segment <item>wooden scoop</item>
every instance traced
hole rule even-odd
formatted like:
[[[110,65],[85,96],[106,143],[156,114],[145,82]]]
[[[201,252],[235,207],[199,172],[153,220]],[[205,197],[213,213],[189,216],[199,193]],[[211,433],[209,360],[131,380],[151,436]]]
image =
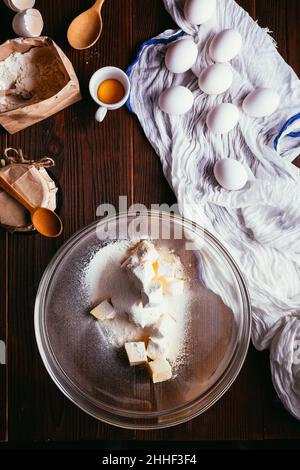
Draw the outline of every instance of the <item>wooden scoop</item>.
[[[31,220],[33,225],[38,232],[47,237],[57,237],[62,234],[63,228],[62,222],[58,215],[53,211],[49,209],[40,207],[41,208],[35,208],[13,187],[0,175],[0,187],[8,193],[12,197],[29,211],[31,215]]]
[[[72,47],[78,50],[86,49],[94,45],[98,40],[101,34],[103,26],[101,12],[102,7],[105,0],[96,0],[95,4],[89,9],[82,13],[73,20],[70,25],[68,29],[67,36],[69,43]]]

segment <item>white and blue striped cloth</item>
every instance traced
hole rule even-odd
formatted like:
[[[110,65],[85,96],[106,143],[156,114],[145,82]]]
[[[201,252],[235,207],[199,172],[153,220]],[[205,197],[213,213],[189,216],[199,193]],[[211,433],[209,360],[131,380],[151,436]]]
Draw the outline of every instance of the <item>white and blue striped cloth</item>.
[[[300,420],[300,361],[295,360],[298,346],[300,360],[300,170],[290,163],[300,154],[300,81],[276,50],[276,45],[267,30],[263,29],[233,0],[218,0],[217,15],[206,24],[199,27],[190,26],[183,17],[183,0],[164,0],[165,7],[179,27],[178,31],[169,30],[143,44],[136,60],[127,70],[132,84],[132,90],[128,106],[136,114],[147,137],[161,160],[166,178],[175,192],[182,214],[210,230],[224,243],[238,263],[247,280],[253,308],[252,340],[258,350],[269,348],[273,382],[279,396],[288,410]],[[198,88],[197,77],[202,69],[212,62],[207,53],[207,41],[217,32],[226,28],[236,28],[244,39],[243,50],[231,63],[234,71],[234,82],[229,91],[220,96],[206,96]],[[240,105],[244,97],[257,86],[272,87],[281,95],[281,106],[270,118],[252,119],[241,112],[239,125],[227,135],[217,136],[211,134],[205,124],[207,112],[219,102],[230,102]],[[199,48],[198,60],[192,71],[175,76],[167,70],[164,64],[164,57],[168,44],[186,34],[192,35]],[[230,157],[237,159],[248,167],[249,181],[243,190],[232,192],[221,189],[213,178],[212,167],[217,160]],[[158,106],[158,97],[165,88],[178,84],[186,86],[194,93],[195,103],[192,111],[182,116],[170,116],[161,112]],[[212,276],[205,279],[206,285],[222,296]]]

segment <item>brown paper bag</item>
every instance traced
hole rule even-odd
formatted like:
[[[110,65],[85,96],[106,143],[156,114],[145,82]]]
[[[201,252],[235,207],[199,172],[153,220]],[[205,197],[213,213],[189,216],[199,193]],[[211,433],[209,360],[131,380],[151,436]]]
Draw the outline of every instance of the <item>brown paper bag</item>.
[[[56,201],[57,187],[46,169],[54,166],[54,161],[47,156],[37,161],[30,160],[24,157],[21,150],[9,148],[5,149],[4,156],[0,161],[0,174],[7,181],[35,207],[45,207],[55,211],[56,207]],[[30,221],[30,216],[27,210],[17,202],[13,198],[0,188],[0,226],[11,232],[19,231],[26,232],[35,230]]]
[[[65,74],[63,87],[57,91],[54,95],[41,100],[34,96],[31,100],[27,102],[19,99],[15,109],[10,110],[0,113],[0,123],[9,133],[13,134],[42,120],[60,111],[81,99],[79,83],[72,65],[69,60],[60,48],[56,45],[54,41],[47,37],[41,37],[37,38],[19,38],[7,41],[0,46],[0,62],[6,59],[14,52],[25,53],[29,51],[33,48],[41,48],[41,53],[43,52],[42,47],[47,48],[48,54],[50,50],[51,53],[56,55],[60,66],[59,72]]]

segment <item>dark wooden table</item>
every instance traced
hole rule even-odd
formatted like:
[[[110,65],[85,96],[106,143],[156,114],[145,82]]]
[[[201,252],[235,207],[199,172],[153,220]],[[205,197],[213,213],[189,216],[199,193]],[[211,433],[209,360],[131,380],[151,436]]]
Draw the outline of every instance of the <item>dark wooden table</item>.
[[[95,106],[88,95],[88,80],[94,71],[103,65],[114,65],[124,68],[133,58],[138,46],[143,40],[175,26],[163,7],[162,0],[107,0],[103,9],[104,29],[100,42],[90,50],[78,52],[71,49],[66,42],[66,30],[70,20],[92,2],[84,0],[39,0],[35,3],[44,16],[45,26],[44,33],[53,38],[63,49],[71,60],[79,77],[84,98],[81,102],[30,128],[13,136],[0,131],[0,154],[6,146],[21,148],[33,159],[47,154],[56,161],[54,173],[60,185],[63,197],[62,214],[65,227],[64,236],[55,241],[42,238],[38,235],[11,235],[0,230],[1,317],[0,338],[7,342],[7,366],[1,365],[1,439],[11,441],[34,441],[123,440],[259,440],[300,438],[300,424],[285,411],[277,398],[271,383],[267,353],[259,353],[251,347],[245,364],[236,382],[221,400],[201,417],[175,428],[150,432],[122,430],[99,422],[78,409],[59,391],[46,372],[39,355],[35,341],[33,325],[33,311],[36,292],[43,271],[61,244],[80,228],[96,219],[96,207],[103,202],[117,204],[119,194],[127,195],[129,202],[151,203],[174,202],[174,197],[163,176],[160,162],[144,136],[135,117],[123,109],[109,114],[104,123],[99,126],[94,120]],[[278,43],[279,51],[296,71],[300,73],[300,0],[239,0],[240,4],[263,26],[269,27]],[[0,1],[1,26],[0,31],[0,42],[15,36],[10,26],[13,15]]]

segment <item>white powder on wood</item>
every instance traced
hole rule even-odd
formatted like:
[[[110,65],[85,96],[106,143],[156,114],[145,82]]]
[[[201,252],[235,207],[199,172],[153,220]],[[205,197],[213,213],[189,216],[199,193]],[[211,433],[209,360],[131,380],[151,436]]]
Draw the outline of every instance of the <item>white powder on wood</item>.
[[[128,251],[133,245],[128,241],[117,241],[102,248],[94,254],[85,270],[84,277],[85,290],[87,290],[91,304],[91,308],[104,299],[109,298],[112,302],[117,314],[114,320],[109,320],[97,322],[96,326],[102,339],[109,346],[118,348],[123,346],[126,341],[133,341],[146,340],[152,333],[153,327],[142,328],[137,326],[129,320],[126,312],[130,311],[133,305],[140,301],[140,294],[129,280],[125,270],[120,269],[121,262],[125,261]],[[184,294],[180,296],[174,296],[165,295],[162,307],[162,312],[170,315],[177,320],[169,335],[169,359],[174,369],[184,360],[185,342],[187,338],[189,304],[191,299],[191,295],[187,284]]]

